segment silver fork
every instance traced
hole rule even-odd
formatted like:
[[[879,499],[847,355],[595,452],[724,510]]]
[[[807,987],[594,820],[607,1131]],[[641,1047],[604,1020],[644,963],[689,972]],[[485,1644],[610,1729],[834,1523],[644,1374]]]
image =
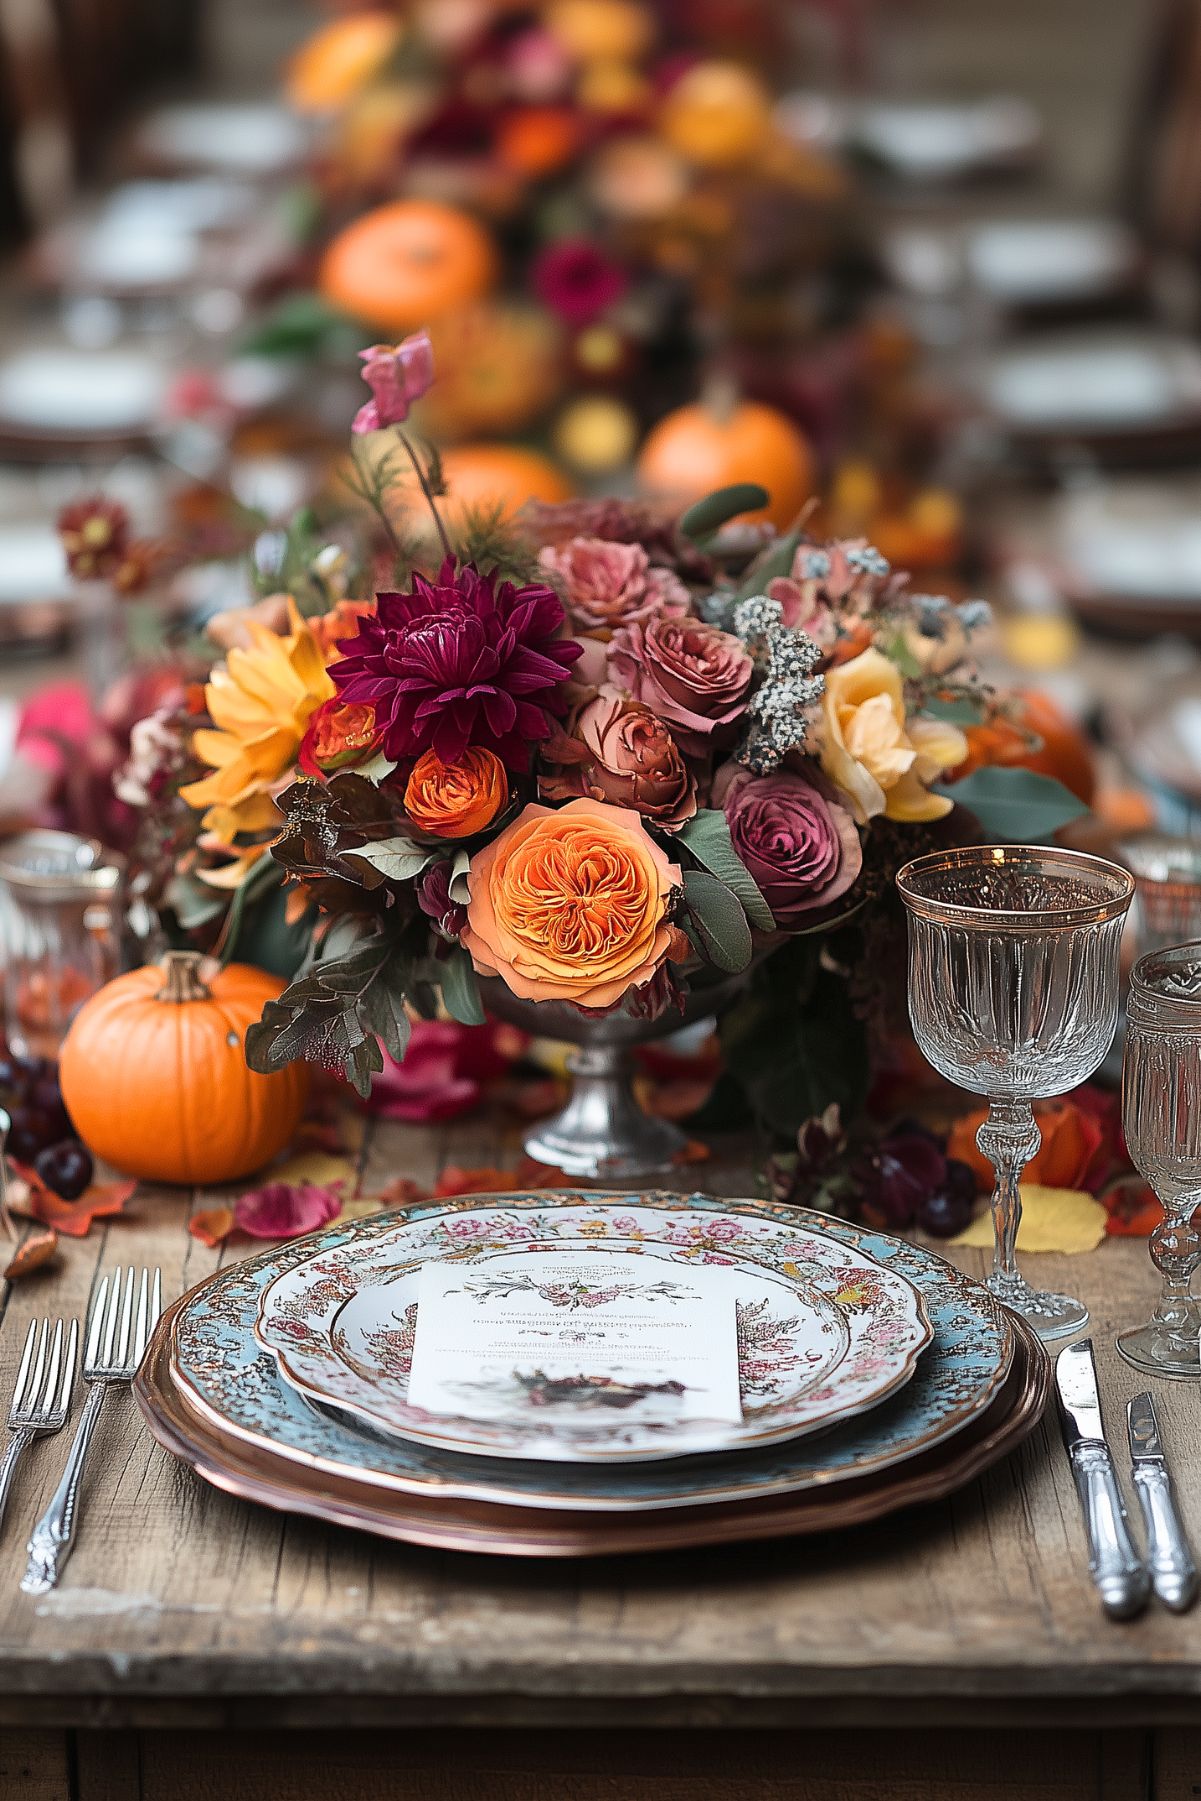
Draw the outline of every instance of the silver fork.
[[[20,1588],[29,1594],[44,1594],[54,1587],[73,1545],[77,1508],[85,1460],[109,1386],[131,1382],[141,1361],[149,1335],[161,1312],[161,1274],[142,1269],[135,1314],[134,1305],[135,1271],[131,1265],[125,1278],[123,1298],[121,1271],[102,1280],[90,1313],[83,1365],[84,1379],[91,1386],[61,1480],[43,1515],[34,1526],[28,1545],[28,1565]]]
[[[57,1432],[65,1424],[73,1385],[78,1341],[78,1322],[72,1320],[63,1357],[64,1323],[60,1317],[51,1335],[50,1319],[44,1318],[39,1331],[37,1320],[31,1322],[13,1392],[8,1415],[9,1438],[0,1467],[0,1521],[2,1525],[7,1500],[20,1458],[36,1436]]]

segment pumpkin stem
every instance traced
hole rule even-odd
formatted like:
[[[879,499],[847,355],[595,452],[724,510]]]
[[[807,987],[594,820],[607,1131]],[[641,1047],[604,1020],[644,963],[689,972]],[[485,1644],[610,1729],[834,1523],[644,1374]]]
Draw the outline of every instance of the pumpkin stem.
[[[171,950],[166,952],[162,960],[164,983],[154,996],[157,1001],[179,1004],[210,998],[210,991],[200,977],[199,970],[202,960],[201,953],[188,950]]]

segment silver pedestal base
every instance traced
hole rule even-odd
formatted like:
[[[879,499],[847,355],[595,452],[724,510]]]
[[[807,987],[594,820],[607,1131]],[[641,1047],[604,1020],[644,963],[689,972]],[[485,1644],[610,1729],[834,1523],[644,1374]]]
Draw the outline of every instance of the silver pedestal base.
[[[671,1122],[648,1116],[639,1108],[631,1087],[632,1066],[624,1046],[583,1046],[567,1060],[574,1084],[568,1104],[558,1115],[535,1126],[523,1141],[527,1153],[536,1160],[562,1169],[569,1175],[590,1179],[640,1177],[670,1170],[687,1140]]]

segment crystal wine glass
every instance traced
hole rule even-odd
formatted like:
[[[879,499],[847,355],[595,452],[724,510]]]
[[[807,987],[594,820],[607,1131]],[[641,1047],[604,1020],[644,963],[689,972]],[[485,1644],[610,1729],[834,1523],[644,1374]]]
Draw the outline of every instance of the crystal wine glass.
[[[1123,1073],[1124,1131],[1132,1160],[1154,1189],[1166,1213],[1150,1238],[1150,1256],[1163,1278],[1162,1295],[1148,1323],[1118,1335],[1117,1348],[1128,1362],[1153,1376],[1201,1377],[1201,1310],[1190,1292],[1191,1277],[1201,1259],[1201,1240],[1192,1218],[1201,1198],[1201,941],[1149,952],[1134,965],[1127,1005],[1127,1032]]]
[[[989,1114],[976,1139],[997,1174],[992,1204],[996,1248],[988,1286],[995,1297],[1022,1315],[1044,1340],[1071,1335],[1088,1322],[1087,1308],[1070,1297],[1033,1289],[1017,1269],[1014,1250],[1020,1211],[1019,1176],[1041,1143],[1031,1101],[1061,1094],[1091,1076],[1103,1060],[1114,1034],[1117,1013],[1119,941],[1135,884],[1127,871],[1102,859],[1053,847],[974,846],[924,855],[902,868],[896,882],[909,914],[909,1008],[916,1039],[928,1061],[950,1081],[989,1100]]]

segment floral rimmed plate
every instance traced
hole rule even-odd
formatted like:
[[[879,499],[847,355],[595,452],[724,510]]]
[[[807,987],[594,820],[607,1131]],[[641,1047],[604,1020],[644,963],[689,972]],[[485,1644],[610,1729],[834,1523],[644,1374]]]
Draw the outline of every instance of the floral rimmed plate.
[[[713,1506],[830,1488],[876,1475],[938,1449],[979,1418],[997,1400],[1014,1357],[1014,1326],[983,1286],[922,1247],[812,1212],[692,1195],[685,1201],[690,1211],[737,1218],[749,1215],[824,1233],[851,1250],[861,1248],[914,1283],[925,1303],[935,1334],[910,1383],[862,1418],[839,1425],[822,1435],[761,1451],[623,1466],[557,1465],[473,1458],[345,1427],[309,1403],[281,1377],[275,1358],[258,1347],[252,1330],[262,1292],[277,1276],[312,1256],[312,1241],[281,1245],[212,1276],[166,1314],[137,1391],[146,1417],[175,1449],[185,1414],[207,1446],[204,1470],[223,1486],[210,1449],[221,1444],[246,1465],[293,1466],[320,1485],[351,1481],[384,1512],[408,1496],[469,1501],[501,1507],[592,1513],[624,1513]],[[369,1242],[396,1222],[383,1218],[330,1228],[323,1243]],[[642,1195],[638,1205],[664,1211],[678,1210],[681,1196]],[[542,1208],[544,1195],[505,1197],[506,1211]],[[479,1209],[478,1196],[461,1209]]]
[[[471,1454],[567,1461],[643,1461],[765,1445],[804,1435],[873,1406],[908,1380],[932,1333],[917,1291],[907,1279],[829,1237],[766,1218],[712,1215],[680,1201],[668,1214],[627,1199],[615,1204],[550,1194],[538,1211],[491,1206],[410,1217],[365,1243],[359,1238],[321,1250],[265,1289],[255,1329],[259,1342],[275,1355],[285,1378],[311,1399],[349,1413],[385,1433]],[[474,1418],[468,1395],[462,1417],[428,1413],[408,1400],[420,1270],[428,1262],[469,1265],[482,1296],[515,1260],[545,1254],[595,1267],[609,1252],[628,1270],[631,1252],[648,1263],[648,1283],[661,1286],[668,1270],[681,1288],[699,1267],[733,1298],[738,1326],[742,1423],[589,1414],[567,1418],[530,1402],[517,1382],[514,1400],[486,1419]],[[551,1304],[601,1304],[619,1292],[602,1281],[584,1298],[568,1289]]]

